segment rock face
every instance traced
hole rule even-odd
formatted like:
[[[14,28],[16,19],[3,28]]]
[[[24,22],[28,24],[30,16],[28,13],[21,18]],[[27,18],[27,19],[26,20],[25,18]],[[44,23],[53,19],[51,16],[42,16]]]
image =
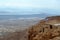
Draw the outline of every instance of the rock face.
[[[54,17],[49,17],[46,19],[41,20],[38,24],[34,25],[30,28],[29,27],[28,36],[28,40],[60,40],[60,25],[55,26],[57,25],[53,25],[56,24],[60,23],[59,19],[60,21],[60,16],[52,16]]]

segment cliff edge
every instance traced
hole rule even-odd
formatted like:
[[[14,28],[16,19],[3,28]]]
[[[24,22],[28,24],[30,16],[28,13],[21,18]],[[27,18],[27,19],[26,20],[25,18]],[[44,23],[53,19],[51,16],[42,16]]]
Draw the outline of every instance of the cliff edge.
[[[51,16],[53,17],[48,17],[40,21],[38,24],[34,25],[30,28],[29,27],[28,36],[28,40],[60,40],[60,23],[59,19],[60,21],[60,16]]]

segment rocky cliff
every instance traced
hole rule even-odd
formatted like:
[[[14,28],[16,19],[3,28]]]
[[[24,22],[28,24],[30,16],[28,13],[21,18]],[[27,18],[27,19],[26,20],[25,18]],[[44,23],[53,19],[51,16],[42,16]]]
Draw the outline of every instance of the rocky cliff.
[[[60,40],[60,24],[58,23],[60,23],[59,19],[60,21],[60,16],[54,16],[52,17],[48,17],[40,21],[38,24],[34,25],[30,28],[29,27],[28,36],[28,40]]]

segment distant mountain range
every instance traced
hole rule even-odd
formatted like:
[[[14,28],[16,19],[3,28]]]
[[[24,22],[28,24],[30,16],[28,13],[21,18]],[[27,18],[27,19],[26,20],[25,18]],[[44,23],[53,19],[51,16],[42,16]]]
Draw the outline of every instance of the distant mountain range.
[[[58,16],[54,14],[42,13],[41,14],[37,14],[27,15],[0,15],[0,20],[5,19],[13,19],[24,18],[30,18],[34,17],[43,18],[50,16]]]
[[[55,15],[60,14],[60,9],[54,9],[42,8],[22,8],[18,9],[14,8],[0,8],[0,15],[26,15],[27,13],[27,15],[31,14],[29,15],[34,14],[39,14],[40,15],[46,13],[45,15],[48,14],[54,14]]]

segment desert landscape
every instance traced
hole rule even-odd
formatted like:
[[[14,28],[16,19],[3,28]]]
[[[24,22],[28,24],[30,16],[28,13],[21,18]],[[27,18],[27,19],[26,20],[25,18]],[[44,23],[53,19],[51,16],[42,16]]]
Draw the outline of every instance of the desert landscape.
[[[60,40],[60,23],[59,19],[60,21],[60,16],[51,16],[49,17],[44,18],[46,19],[39,20],[36,24],[32,25],[31,25],[27,28],[23,30],[13,31],[15,32],[10,32],[6,35],[1,36],[0,39],[1,40]]]
[[[8,40],[7,37],[9,38],[9,40],[17,40],[18,38],[19,37],[20,40],[24,40],[27,39],[26,37],[27,37],[26,31],[27,31],[27,28],[29,28],[32,25],[36,24],[36,23],[38,23],[38,21],[40,21],[42,19],[37,17],[32,17],[32,18],[19,18],[19,19],[16,19],[16,18],[15,19],[10,19],[11,17],[8,19],[5,20],[4,18],[3,20],[0,20],[0,40]],[[11,36],[12,36],[12,39],[11,39]],[[20,36],[17,36],[20,35]],[[16,38],[16,39],[13,39]],[[13,37],[15,37],[13,38]],[[6,17],[7,18],[7,17]],[[9,36],[9,37],[8,36]],[[25,36],[26,36],[26,37]],[[25,37],[25,38],[24,37]]]
[[[0,0],[0,40],[60,40],[60,0]]]

